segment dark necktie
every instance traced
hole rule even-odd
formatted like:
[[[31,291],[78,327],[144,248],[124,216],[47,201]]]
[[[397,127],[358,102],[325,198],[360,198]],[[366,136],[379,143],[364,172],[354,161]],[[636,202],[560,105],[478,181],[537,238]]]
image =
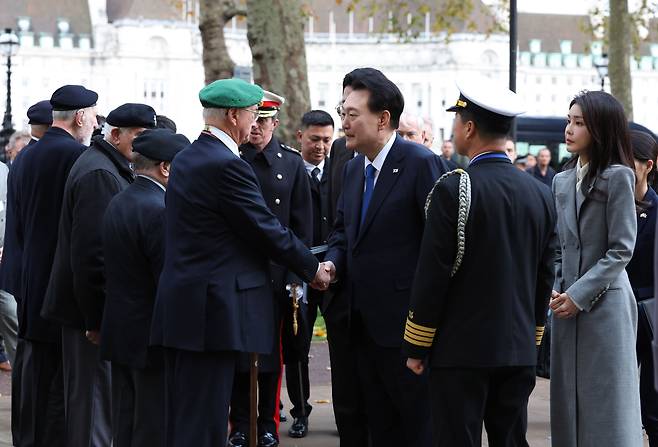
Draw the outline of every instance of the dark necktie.
[[[363,194],[362,206],[361,215],[361,224],[363,224],[368,208],[372,195],[374,188],[374,184],[376,169],[371,163],[365,168],[365,190]]]
[[[311,177],[314,183],[319,185],[320,181],[318,177],[320,170],[320,169],[316,167],[312,170],[311,175]]]

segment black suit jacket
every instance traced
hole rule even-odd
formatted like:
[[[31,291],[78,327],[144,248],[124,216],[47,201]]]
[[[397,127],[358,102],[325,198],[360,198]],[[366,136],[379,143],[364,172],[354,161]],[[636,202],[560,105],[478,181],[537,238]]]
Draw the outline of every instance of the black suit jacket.
[[[324,163],[322,175],[319,183],[312,179],[310,175],[306,175],[310,186],[313,220],[313,230],[312,245],[315,246],[326,244],[333,222],[333,212],[331,204],[330,191],[330,181],[332,177],[332,159],[327,157]]]
[[[273,298],[269,264],[270,259],[292,270],[306,282],[313,281],[319,264],[302,242],[281,224],[265,203],[256,178],[249,164],[234,154],[220,140],[204,132],[193,143],[178,154],[173,162],[166,195],[166,255],[158,289],[153,319],[152,344],[193,351],[234,351],[268,353],[272,351],[274,339]]]
[[[58,322],[63,325],[88,330],[100,330],[105,297],[105,286],[104,263],[102,244],[102,222],[108,204],[115,195],[127,187],[133,180],[133,174],[128,161],[109,143],[98,137],[94,141],[91,147],[82,154],[72,167],[65,186],[56,252],[50,279],[42,311],[44,317]]]
[[[377,344],[387,347],[400,347],[409,300],[410,289],[416,266],[424,224],[424,207],[427,195],[437,179],[445,170],[440,159],[425,147],[396,137],[379,174],[363,225],[359,225],[364,187],[364,156],[360,155],[349,162],[346,167],[342,194],[338,203],[335,229],[330,238],[330,248],[325,259],[332,261],[336,265],[338,281],[343,282],[342,292],[350,304],[352,315],[356,312],[361,318],[364,327]]]
[[[158,282],[164,257],[165,190],[152,180],[138,176],[133,184],[113,198],[107,208],[103,222],[103,246],[106,281],[106,297],[102,320],[100,349],[102,358],[134,368],[143,368],[158,362],[156,353],[149,354],[148,348],[152,316]]]
[[[8,176],[8,207],[3,260],[0,266],[4,289],[14,294],[18,303],[19,337],[29,340],[47,342],[58,342],[62,339],[59,325],[43,319],[40,314],[50,275],[56,248],[65,184],[72,166],[87,147],[75,140],[67,131],[57,127],[50,127],[39,141],[25,147],[15,159]]]
[[[433,191],[404,334],[404,351],[409,357],[422,358],[430,354],[432,367],[481,367],[530,366],[536,364],[536,343],[543,328],[554,278],[554,261],[557,239],[555,234],[556,212],[550,189],[518,169],[506,157],[475,160],[467,170],[471,179],[471,198],[470,212],[465,231],[465,252],[461,266],[454,276],[450,277],[456,254],[459,175],[453,175],[438,184]]]

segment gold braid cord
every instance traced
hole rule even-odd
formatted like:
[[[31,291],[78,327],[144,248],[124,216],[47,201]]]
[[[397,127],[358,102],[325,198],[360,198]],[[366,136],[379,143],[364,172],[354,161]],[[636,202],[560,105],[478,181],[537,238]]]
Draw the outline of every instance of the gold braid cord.
[[[452,175],[460,175],[459,186],[459,198],[457,228],[457,251],[454,264],[450,276],[452,277],[458,270],[462,262],[465,251],[466,238],[465,237],[465,230],[469,215],[471,202],[471,186],[470,177],[466,171],[462,169],[457,169],[444,174],[438,179],[427,197],[425,205],[425,217],[427,218],[428,211],[431,204],[431,200],[434,190],[439,183],[446,178]]]

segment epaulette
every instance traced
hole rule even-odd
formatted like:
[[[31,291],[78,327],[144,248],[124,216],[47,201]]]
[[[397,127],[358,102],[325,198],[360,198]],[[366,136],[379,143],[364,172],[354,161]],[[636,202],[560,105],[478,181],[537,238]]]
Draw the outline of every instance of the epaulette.
[[[286,145],[282,143],[280,143],[281,148],[287,151],[295,154],[301,156],[301,152],[294,148]]]

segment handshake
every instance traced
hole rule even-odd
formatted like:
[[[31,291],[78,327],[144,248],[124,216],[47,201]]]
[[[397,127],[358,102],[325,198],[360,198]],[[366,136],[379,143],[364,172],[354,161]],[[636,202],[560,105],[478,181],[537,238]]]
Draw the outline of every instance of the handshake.
[[[313,281],[310,286],[317,290],[323,291],[328,289],[330,284],[335,281],[336,273],[336,269],[332,261],[328,261],[326,262],[320,262],[319,268]]]

